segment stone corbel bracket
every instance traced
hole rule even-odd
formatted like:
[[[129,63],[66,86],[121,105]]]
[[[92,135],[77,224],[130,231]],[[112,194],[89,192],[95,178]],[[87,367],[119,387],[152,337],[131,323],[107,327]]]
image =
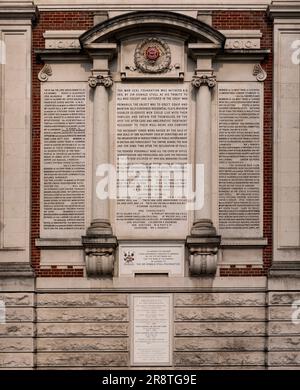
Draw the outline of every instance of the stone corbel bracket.
[[[187,238],[186,245],[189,251],[189,267],[191,275],[215,275],[217,268],[217,264],[218,252],[220,245],[220,236],[210,237],[198,237],[188,236]]]
[[[112,236],[102,236],[104,237],[94,236],[96,237],[89,236],[82,237],[82,242],[84,249],[85,260],[86,268],[86,272],[89,277],[106,277],[104,276],[112,277],[114,274],[115,254],[118,243],[116,237]]]
[[[216,230],[213,225],[211,221],[207,220],[202,220],[195,223],[191,231],[191,235],[186,237],[186,245],[188,249],[189,253],[189,267],[191,275],[199,276],[202,275],[215,275],[217,268],[218,252],[220,247],[221,241],[221,236],[216,234]]]

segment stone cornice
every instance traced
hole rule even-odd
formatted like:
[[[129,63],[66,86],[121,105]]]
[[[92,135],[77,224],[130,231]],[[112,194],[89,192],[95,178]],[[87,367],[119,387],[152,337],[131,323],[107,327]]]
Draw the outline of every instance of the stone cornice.
[[[34,5],[33,1],[20,1],[14,2],[10,1],[6,1],[2,2],[1,0],[0,5],[0,19],[13,19],[11,20],[19,19],[31,19],[31,21],[35,21],[38,17],[38,11],[37,6]]]
[[[268,11],[269,15],[272,19],[279,18],[296,18],[300,16],[300,1],[298,0],[282,1],[283,0],[279,1],[272,1],[272,4],[269,6]]]

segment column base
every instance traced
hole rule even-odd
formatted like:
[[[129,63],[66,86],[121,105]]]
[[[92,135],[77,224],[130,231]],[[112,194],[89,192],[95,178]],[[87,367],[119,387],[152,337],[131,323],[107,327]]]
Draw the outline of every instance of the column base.
[[[87,230],[87,236],[96,236],[100,235],[101,236],[105,235],[109,235],[109,236],[113,234],[111,226],[109,221],[107,220],[93,220],[90,226]]]
[[[89,277],[101,277],[105,276],[112,277],[114,273],[115,251],[118,245],[117,238],[113,234],[109,221],[103,220],[94,220],[91,225],[87,230],[86,236],[82,236],[82,244],[84,248],[85,256],[86,272]]]
[[[215,275],[217,268],[217,256],[221,241],[221,236],[217,235],[216,230],[211,220],[206,219],[195,221],[191,230],[191,235],[186,237],[186,245],[189,251],[189,267],[191,275]]]

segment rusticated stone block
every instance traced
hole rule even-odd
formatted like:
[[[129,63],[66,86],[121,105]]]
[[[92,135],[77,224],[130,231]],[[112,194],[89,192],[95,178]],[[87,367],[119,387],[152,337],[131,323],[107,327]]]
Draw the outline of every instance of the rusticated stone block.
[[[288,336],[282,337],[276,336],[278,337],[269,337],[269,350],[271,351],[292,350],[299,350],[300,352],[300,336]]]
[[[39,337],[57,337],[72,336],[76,337],[95,336],[99,337],[104,336],[124,336],[128,335],[128,323],[68,323],[64,324],[60,323],[37,323],[37,333]]]
[[[6,307],[11,306],[33,306],[33,294],[29,293],[4,293],[0,292],[0,300],[4,300]]]
[[[275,320],[292,321],[292,315],[295,310],[292,306],[288,305],[290,306],[278,306],[270,307],[269,310],[269,319],[271,320]]]
[[[269,301],[270,305],[292,305],[292,303],[296,300],[300,300],[300,292],[271,292],[269,295]]]
[[[177,366],[189,366],[191,367],[196,366],[219,365],[226,366],[231,365],[244,366],[251,365],[260,366],[264,365],[265,361],[265,357],[263,352],[222,352],[175,352],[174,357],[174,364]]]
[[[128,321],[128,309],[124,308],[61,308],[38,308],[37,311],[37,315],[38,321],[43,322],[91,322],[104,321],[123,322]]]
[[[225,307],[218,307],[214,308],[175,308],[175,321],[214,321],[212,320],[221,321],[246,321],[265,320],[265,308],[249,307],[237,307],[233,308]]]
[[[37,298],[37,302],[39,307],[91,307],[128,307],[128,294],[113,294],[91,293],[83,293],[77,294],[73,293],[61,294],[56,294],[38,294]]]
[[[109,337],[101,338],[92,338],[37,338],[37,350],[42,352],[43,351],[63,351],[73,352],[76,351],[86,352],[101,351],[128,351],[128,339],[123,337],[124,338],[113,338]]]
[[[178,336],[242,336],[265,335],[265,322],[245,322],[241,323],[227,322],[211,322],[191,323],[188,322],[184,323],[175,323],[175,335]]]
[[[300,351],[290,351],[286,352],[282,351],[280,352],[269,352],[269,365],[283,366],[288,365],[300,365]]]
[[[263,351],[265,347],[265,339],[262,337],[248,337],[191,337],[175,338],[175,350],[180,351],[224,351],[228,350],[230,351],[234,350],[239,351]]]
[[[175,306],[212,306],[216,305],[225,306],[265,306],[265,293],[192,293],[194,294],[188,293],[175,294],[174,303]]]
[[[12,352],[14,353],[0,353],[0,367],[11,368],[20,368],[24,367],[27,368],[31,368],[33,365],[33,354],[31,353],[18,353]]]
[[[34,309],[29,307],[28,308],[20,307],[15,308],[9,307],[7,308],[6,309],[6,321],[9,322],[32,322],[34,318]]]
[[[92,366],[115,367],[123,367],[127,366],[129,361],[128,357],[128,353],[120,352],[116,353],[104,352],[93,353],[89,352],[73,353],[47,353],[41,352],[37,354],[37,362],[38,366],[57,367],[87,367]]]
[[[268,327],[269,331],[269,335],[278,335],[282,336],[287,335],[294,335],[298,336],[300,331],[300,324],[293,324],[292,321],[278,322],[273,321],[275,322],[270,321]]]
[[[0,343],[0,352],[33,352],[33,338],[27,338],[21,337],[23,338],[1,338]]]
[[[5,324],[1,324],[0,327],[0,336],[12,337],[19,336],[17,337],[22,336],[24,337],[33,335],[33,324],[31,323],[21,323],[23,324],[15,323],[7,323]]]

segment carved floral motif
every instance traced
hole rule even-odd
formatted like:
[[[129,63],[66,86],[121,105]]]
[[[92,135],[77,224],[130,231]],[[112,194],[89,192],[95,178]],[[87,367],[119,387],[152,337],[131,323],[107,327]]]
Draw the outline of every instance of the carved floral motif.
[[[136,48],[134,56],[134,60],[135,64],[137,70],[144,73],[161,73],[166,72],[172,69],[171,64],[171,51],[169,46],[164,40],[157,38],[147,38],[140,43]]]

